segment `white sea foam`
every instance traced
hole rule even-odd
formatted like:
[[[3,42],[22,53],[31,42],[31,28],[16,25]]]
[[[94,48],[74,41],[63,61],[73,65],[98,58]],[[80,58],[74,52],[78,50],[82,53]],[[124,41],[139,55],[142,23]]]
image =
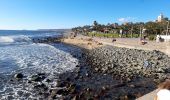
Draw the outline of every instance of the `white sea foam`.
[[[30,42],[33,40],[27,36],[23,35],[20,35],[16,36],[0,36],[0,44],[6,43],[4,44],[9,43],[19,43],[26,42]]]
[[[17,36],[13,36],[13,38],[15,41],[16,42],[31,42],[32,40],[29,36],[21,35]]]
[[[9,43],[14,42],[14,39],[10,37],[6,36],[0,36],[0,43]]]
[[[59,73],[69,70],[73,69],[74,67],[77,63],[77,59],[73,58],[70,54],[55,48],[55,47],[52,46],[47,44],[36,44],[32,43],[34,44],[27,44],[18,46],[18,45],[4,47],[0,47],[0,66],[4,66],[6,64],[5,66],[9,65],[8,66],[12,69],[13,67],[19,67],[19,69],[28,70],[35,70],[42,71],[48,73],[58,72]],[[17,70],[15,68],[13,69]],[[24,72],[26,72],[25,70]],[[30,73],[29,71],[28,73]]]

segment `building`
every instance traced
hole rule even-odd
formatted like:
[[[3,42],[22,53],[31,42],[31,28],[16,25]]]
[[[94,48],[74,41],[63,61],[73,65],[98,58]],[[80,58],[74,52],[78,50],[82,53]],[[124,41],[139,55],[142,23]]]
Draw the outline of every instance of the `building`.
[[[118,23],[114,23],[110,25],[114,28],[117,28],[118,27]]]
[[[162,22],[164,19],[164,17],[162,13],[158,16],[157,22]]]

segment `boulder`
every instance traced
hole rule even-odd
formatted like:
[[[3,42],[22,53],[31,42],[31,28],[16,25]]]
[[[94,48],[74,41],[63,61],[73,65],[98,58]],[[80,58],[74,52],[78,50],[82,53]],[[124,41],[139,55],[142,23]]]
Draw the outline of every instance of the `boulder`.
[[[18,73],[14,75],[14,78],[19,79],[21,79],[25,76],[21,73]]]

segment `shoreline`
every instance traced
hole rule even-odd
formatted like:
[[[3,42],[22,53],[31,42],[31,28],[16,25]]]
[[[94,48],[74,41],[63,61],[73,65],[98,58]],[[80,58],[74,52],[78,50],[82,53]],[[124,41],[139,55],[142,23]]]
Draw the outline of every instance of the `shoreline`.
[[[146,79],[148,78],[145,78],[139,81],[138,79],[139,82],[135,81],[130,82],[132,81],[126,83],[126,81],[125,84],[126,84],[124,88],[124,86],[121,86],[122,90],[127,89],[128,86],[129,88],[129,85],[133,86],[128,89],[132,91],[132,92],[122,93],[120,93],[124,95],[121,96],[120,95],[116,97],[115,95],[115,97],[119,100],[123,100],[129,98],[129,99],[131,98],[136,99],[140,97],[140,99],[140,100],[144,100],[142,99],[141,99],[145,94],[149,93],[154,90],[157,89],[157,85],[162,81],[164,81],[160,79],[156,80],[155,80],[152,78]],[[96,39],[89,37],[83,37],[79,36],[81,37],[75,37],[74,39],[66,38],[62,41],[64,43],[77,46],[81,48],[88,49],[86,50],[90,51],[94,49],[99,48],[99,49],[103,47],[108,45],[112,46],[116,46],[121,48],[121,47],[125,48],[129,48],[133,50],[141,50],[151,52],[155,50],[153,48],[149,49],[146,49],[147,45],[145,48],[141,48],[137,47],[135,49],[132,45],[132,47],[123,45],[124,46],[114,43],[116,44],[111,44],[113,43],[109,42],[110,43],[102,41],[98,42],[97,39]],[[134,91],[138,90],[138,88],[141,88],[141,92],[142,90],[143,92],[144,93],[137,92],[135,93]],[[149,97],[153,99],[155,94],[152,94],[156,92],[152,92]],[[93,68],[90,70],[94,70]],[[122,83],[118,83],[121,85]],[[110,88],[112,87],[107,86]],[[100,43],[100,45],[97,44]],[[92,64],[89,65],[92,66]],[[164,50],[163,52],[165,53]],[[93,71],[92,73],[94,73]],[[113,90],[112,92],[114,92]],[[169,52],[169,49],[168,50]],[[123,83],[124,84],[124,81]],[[143,87],[143,90],[142,89]]]
[[[24,47],[24,51],[19,51],[16,53],[20,54],[27,52],[26,50],[30,51],[32,55],[29,59],[29,60],[33,61],[29,63],[27,63],[28,59],[23,63],[21,64],[25,65],[24,68],[19,68],[21,67],[16,65],[18,68],[10,73],[2,73],[1,78],[1,85],[0,90],[1,88],[0,95],[0,99],[3,100],[10,99],[8,100],[19,99],[37,99],[46,100],[50,99],[52,93],[50,92],[54,89],[61,89],[56,87],[56,85],[60,83],[58,82],[60,73],[72,71],[73,69],[77,70],[76,66],[78,63],[78,59],[74,58],[79,55],[79,49],[74,47],[75,48],[58,43],[61,41],[55,41],[56,37],[52,38],[47,38],[47,40],[46,41],[44,37],[42,42],[40,39],[40,44],[38,40],[36,41],[38,42],[33,42],[26,44],[26,47],[27,47],[28,44],[28,48],[25,48]],[[24,53],[23,57],[28,56],[30,55],[25,54]],[[38,61],[43,64],[35,63],[34,62]],[[5,65],[1,67],[7,67],[9,66]],[[28,49],[32,49],[34,51],[32,51]],[[22,48],[20,45],[18,46]],[[34,58],[33,60],[31,59]]]
[[[54,42],[54,46],[60,44],[60,43],[64,45],[68,49],[64,51],[68,52],[73,57],[78,59],[78,64],[74,70],[65,72],[60,74],[56,74],[56,78],[54,79],[48,79],[46,73],[38,73],[34,75],[30,76],[25,76],[21,73],[16,73],[11,80],[7,80],[12,84],[20,84],[18,83],[24,84],[24,82],[28,84],[35,93],[37,93],[37,99],[40,95],[42,100],[43,99],[74,99],[72,100],[81,99],[89,99],[98,100],[102,99],[115,100],[122,100],[131,99],[133,100],[155,89],[156,89],[157,82],[152,78],[146,77],[134,79],[130,79],[129,76],[128,76],[123,79],[122,77],[126,76],[126,70],[120,72],[123,76],[119,76],[119,73],[111,74],[113,73],[115,69],[109,68],[107,64],[105,65],[106,60],[109,60],[108,54],[109,54],[114,51],[121,48],[115,48],[112,45],[110,46],[102,42],[98,42],[97,40],[92,39],[88,37],[84,38],[80,37],[72,39],[68,38],[60,39],[62,38],[58,39],[56,37],[48,39],[43,41],[40,40],[41,43],[45,43],[50,44]],[[18,91],[17,95],[27,95],[22,92],[23,91]],[[123,52],[127,50],[128,49],[122,48],[121,52]],[[107,49],[107,47],[111,48],[113,47],[113,50]],[[116,72],[119,72],[120,69],[118,68]],[[113,70],[110,74],[109,70]],[[118,75],[117,78],[113,76]],[[9,99],[12,98],[9,95]],[[138,52],[138,50],[135,51]],[[107,52],[109,51],[110,53]],[[97,56],[92,56],[95,55]],[[107,69],[102,69],[105,68]]]

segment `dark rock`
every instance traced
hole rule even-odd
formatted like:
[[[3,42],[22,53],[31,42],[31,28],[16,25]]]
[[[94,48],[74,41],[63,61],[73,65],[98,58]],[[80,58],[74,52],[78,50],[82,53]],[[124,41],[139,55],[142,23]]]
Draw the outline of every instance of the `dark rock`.
[[[136,99],[136,96],[132,94],[127,94],[125,97],[131,100],[134,99]]]
[[[39,84],[34,86],[35,89],[39,89],[48,90],[48,88],[45,84],[41,83]]]
[[[23,91],[17,91],[17,93],[20,97],[21,96],[23,95]]]
[[[81,92],[81,87],[78,85],[72,84],[74,85],[70,85],[72,86],[68,88],[70,89],[68,89],[71,94],[79,94],[77,93]]]
[[[27,83],[32,83],[32,81],[28,80]]]
[[[80,98],[76,95],[70,100],[80,100]]]
[[[17,73],[19,74],[15,74],[14,77],[14,78],[18,79],[22,79],[24,77],[22,73]]]
[[[45,76],[45,73],[38,73],[37,75],[41,76]]]
[[[8,95],[7,100],[13,100],[16,99],[12,96],[9,96]]]
[[[130,84],[129,87],[133,88],[137,87],[133,84]]]
[[[56,94],[61,95],[68,95],[70,93],[65,89],[59,89],[56,93]]]
[[[125,83],[119,83],[121,84],[117,84],[112,87],[117,88],[122,87],[126,85]]]
[[[69,83],[65,81],[58,81],[56,86],[59,87],[65,87],[69,85]]]
[[[49,83],[49,82],[53,82],[49,79],[44,80]]]
[[[70,82],[72,80],[69,78],[70,77],[66,78],[66,81]]]
[[[45,76],[36,75],[32,75],[29,80],[32,81],[38,82],[44,80],[45,78]]]

